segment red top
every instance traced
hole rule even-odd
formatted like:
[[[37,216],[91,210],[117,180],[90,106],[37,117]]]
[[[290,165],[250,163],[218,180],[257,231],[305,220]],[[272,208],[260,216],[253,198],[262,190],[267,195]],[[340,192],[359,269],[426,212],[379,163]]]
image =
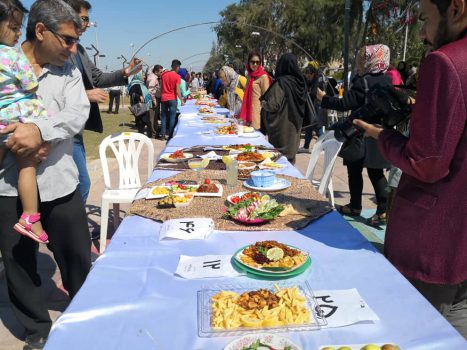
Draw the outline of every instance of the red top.
[[[176,86],[181,84],[181,78],[176,72],[172,71],[168,71],[161,74],[161,102],[163,102],[177,99],[177,91]]]
[[[386,130],[381,133],[379,139],[379,147],[384,157],[403,171],[396,197],[387,228],[385,243],[385,255],[398,270],[407,277],[434,284],[456,284],[467,280],[467,133],[466,129],[467,113],[467,37],[451,43],[428,55],[421,67],[417,90],[417,100],[413,110],[410,128],[410,137],[407,138],[393,130]]]
[[[403,85],[404,83],[400,74],[398,70],[394,68],[389,68],[385,74],[391,78],[392,85]]]

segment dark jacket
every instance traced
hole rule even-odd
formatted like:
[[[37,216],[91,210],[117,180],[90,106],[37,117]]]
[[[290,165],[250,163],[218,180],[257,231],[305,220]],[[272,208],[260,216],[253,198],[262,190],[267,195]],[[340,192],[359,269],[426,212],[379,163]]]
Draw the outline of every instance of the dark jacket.
[[[127,79],[123,75],[123,70],[119,70],[111,73],[105,73],[95,66],[87,54],[85,49],[82,45],[78,45],[78,50],[77,54],[81,60],[82,66],[78,61],[75,54],[71,56],[70,60],[81,72],[85,89],[88,90],[96,88],[105,88],[115,86],[127,85]],[[89,118],[85,125],[85,129],[101,133],[103,132],[103,126],[98,104],[92,101],[91,105]]]
[[[295,160],[299,145],[301,124],[298,129],[289,117],[289,112],[288,103],[284,92],[279,84],[275,82],[260,99],[264,102],[261,113],[262,119],[261,123],[266,129],[269,140],[269,142],[283,154],[292,164]]]
[[[391,86],[391,79],[383,73],[378,74],[367,74],[363,77],[357,76],[353,81],[351,89],[345,92],[342,98],[325,95],[320,103],[322,108],[330,109],[340,111],[354,111],[365,104],[365,85],[364,80],[365,78],[369,89],[378,84],[385,86]],[[368,137],[365,140],[365,151],[364,166],[368,168],[381,169],[390,167],[390,165],[381,154],[378,148],[376,140]]]

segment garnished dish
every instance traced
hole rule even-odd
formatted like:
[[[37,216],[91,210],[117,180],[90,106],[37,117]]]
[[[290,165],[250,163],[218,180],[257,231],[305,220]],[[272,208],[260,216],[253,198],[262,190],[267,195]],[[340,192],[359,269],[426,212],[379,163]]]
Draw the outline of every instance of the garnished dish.
[[[242,201],[252,199],[250,200],[258,201],[256,200],[261,200],[261,194],[257,192],[240,192],[231,195],[227,197],[227,201],[233,204],[237,204]]]
[[[251,144],[247,143],[248,144],[240,144],[225,146],[223,146],[223,149],[230,151],[249,152],[250,152],[254,151],[255,147]]]
[[[168,162],[176,163],[177,162],[182,162],[189,159],[193,158],[193,154],[189,153],[186,153],[181,150],[179,150],[172,153],[168,154],[163,154],[160,158]]]
[[[216,134],[221,135],[235,135],[236,133],[236,126],[234,125],[230,125],[228,126],[218,127],[215,132]]]
[[[254,152],[244,152],[237,155],[237,160],[240,161],[260,162],[264,161],[265,160],[265,156],[262,154]]]
[[[298,287],[289,287],[281,289],[279,286],[275,285],[274,290],[265,289],[253,290],[239,294],[233,291],[223,290],[211,297],[211,327],[218,330],[226,329],[244,328],[264,328],[292,325],[312,324],[312,312],[307,306],[307,300]]]
[[[266,333],[257,333],[253,334],[248,334],[237,339],[228,344],[223,350],[289,350],[301,350],[301,348],[290,340],[284,337],[280,336],[276,334]]]
[[[308,258],[308,254],[300,250],[278,242],[276,241],[261,241],[247,247],[235,256],[235,259],[241,263],[251,268],[272,271],[286,272],[295,270],[303,265]]]
[[[165,196],[170,194],[170,188],[165,186],[157,186],[151,189],[151,194],[156,196],[161,195],[161,196]]]
[[[227,208],[224,217],[232,219],[235,221],[245,224],[261,224],[274,219],[279,216],[284,209],[284,206],[280,204],[275,200],[266,195],[260,198],[252,198],[243,200],[236,204]]]
[[[247,180],[251,177],[251,173],[255,170],[253,169],[240,169],[239,167],[238,172],[238,179],[241,180]]]
[[[217,184],[211,183],[211,180],[209,179],[205,179],[203,184],[200,185],[197,190],[198,193],[218,193],[219,191],[219,186],[218,188]]]

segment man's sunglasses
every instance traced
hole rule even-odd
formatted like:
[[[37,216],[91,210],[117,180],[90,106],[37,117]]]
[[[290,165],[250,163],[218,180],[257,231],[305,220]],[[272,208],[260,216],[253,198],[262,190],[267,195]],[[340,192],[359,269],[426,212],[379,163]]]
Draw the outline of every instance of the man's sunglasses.
[[[80,17],[83,22],[88,23],[90,22],[90,18],[87,16],[82,16]]]
[[[64,42],[66,46],[71,46],[80,42],[80,39],[66,35],[61,34],[47,28],[47,30],[51,32],[53,34],[58,37]]]

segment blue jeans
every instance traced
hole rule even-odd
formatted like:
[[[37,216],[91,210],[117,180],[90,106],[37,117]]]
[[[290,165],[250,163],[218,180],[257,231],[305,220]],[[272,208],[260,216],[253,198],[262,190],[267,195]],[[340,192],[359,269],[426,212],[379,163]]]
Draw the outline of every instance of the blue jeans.
[[[91,183],[87,168],[86,159],[86,152],[84,146],[83,140],[81,135],[77,135],[74,140],[73,151],[73,158],[78,169],[79,175],[79,188],[82,198],[83,202],[86,203],[89,194]]]
[[[177,106],[177,100],[166,101],[161,103],[161,132],[162,136],[168,135],[172,135],[175,126]],[[167,123],[169,124],[167,129]]]

